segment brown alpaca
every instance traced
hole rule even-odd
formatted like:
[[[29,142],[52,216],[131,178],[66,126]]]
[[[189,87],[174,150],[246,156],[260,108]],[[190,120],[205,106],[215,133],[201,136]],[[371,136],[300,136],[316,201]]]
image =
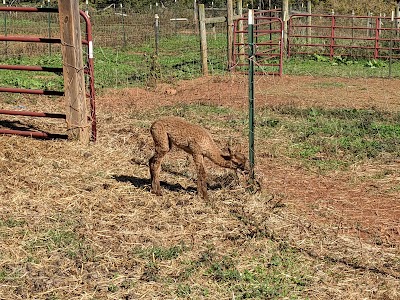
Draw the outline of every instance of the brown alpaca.
[[[197,125],[192,124],[181,118],[177,117],[165,117],[157,120],[151,126],[150,131],[154,141],[155,147],[155,154],[150,158],[149,163],[151,178],[151,189],[154,194],[161,195],[160,178],[160,172],[162,159],[170,150],[173,145],[185,151],[193,156],[197,172],[197,188],[199,196],[207,200],[208,198],[207,191],[206,174],[204,166],[204,157],[206,157],[218,165],[222,167],[234,169],[239,169],[244,171],[248,171],[247,160],[245,156],[240,153],[233,152],[229,147],[227,149],[221,150],[213,140],[211,134],[203,128]]]

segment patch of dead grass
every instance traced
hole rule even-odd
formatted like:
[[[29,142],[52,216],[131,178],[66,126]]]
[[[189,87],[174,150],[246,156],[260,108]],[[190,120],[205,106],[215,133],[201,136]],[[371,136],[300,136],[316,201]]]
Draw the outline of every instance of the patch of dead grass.
[[[240,291],[267,293],[266,285],[276,288],[276,298],[285,297],[319,299],[398,299],[400,289],[400,265],[397,232],[386,242],[383,238],[386,233],[372,230],[354,217],[359,209],[340,209],[340,187],[346,193],[355,187],[354,200],[367,198],[371,193],[358,186],[359,181],[343,181],[349,174],[321,175],[308,172],[284,158],[270,157],[268,145],[259,148],[257,174],[263,185],[263,191],[251,195],[230,171],[220,169],[209,164],[212,206],[197,198],[193,178],[195,174],[191,160],[183,152],[173,151],[167,156],[162,174],[163,197],[157,197],[149,192],[149,178],[147,162],[152,153],[152,142],[148,130],[154,112],[138,111],[136,107],[115,110],[99,99],[99,141],[86,147],[69,141],[43,141],[12,136],[0,136],[0,238],[0,299],[171,299],[180,298],[207,299],[231,299],[242,295]],[[359,167],[356,171],[373,180],[377,177],[366,167]],[[362,234],[367,229],[380,238],[381,242],[371,242],[371,233]],[[215,129],[216,138],[224,141],[224,130]],[[60,109],[52,100],[44,100],[38,110],[51,104]],[[253,298],[265,298],[267,294],[253,294]],[[280,280],[277,286],[266,279]],[[244,142],[246,136],[237,136],[238,140]],[[220,79],[215,84],[227,83]],[[387,224],[396,228],[396,223]]]

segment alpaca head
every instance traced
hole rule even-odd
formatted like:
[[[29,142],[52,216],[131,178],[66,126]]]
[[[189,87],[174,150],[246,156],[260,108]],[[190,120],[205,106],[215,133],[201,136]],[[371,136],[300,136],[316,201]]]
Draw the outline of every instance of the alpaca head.
[[[233,146],[229,145],[223,150],[224,154],[223,155],[224,159],[230,161],[233,169],[237,169],[245,172],[246,173],[250,172],[249,162],[245,155],[242,154],[242,149],[240,145],[233,148],[231,147]]]

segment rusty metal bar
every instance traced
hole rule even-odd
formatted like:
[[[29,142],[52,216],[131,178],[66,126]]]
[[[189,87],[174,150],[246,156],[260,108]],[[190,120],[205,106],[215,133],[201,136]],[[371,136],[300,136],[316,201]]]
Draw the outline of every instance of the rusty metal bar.
[[[267,72],[268,74],[281,76],[283,72],[283,40],[282,32],[283,24],[281,18],[265,16],[263,14],[267,14],[271,11],[259,11],[254,13],[254,33],[256,42],[254,43],[256,51],[254,52],[255,57],[260,59],[255,65],[256,68],[263,67],[278,67],[278,71]],[[231,70],[233,70],[237,67],[248,66],[248,62],[244,63],[240,61],[240,57],[244,57],[243,53],[240,53],[240,48],[247,47],[247,44],[242,42],[237,42],[239,34],[248,34],[247,25],[244,25],[242,30],[238,30],[239,26],[238,25],[240,21],[244,23],[249,20],[246,15],[242,17],[235,19],[234,32],[234,41],[233,60],[231,63]],[[270,40],[259,41],[261,40],[259,38],[268,36],[269,34]],[[266,72],[254,70],[256,74],[265,74]],[[279,58],[279,63],[272,62],[269,60]],[[277,24],[277,28],[272,29],[272,24]],[[272,39],[273,35],[279,38]],[[267,26],[267,30],[263,28]]]
[[[61,43],[61,40],[57,38],[42,38],[38,37],[22,36],[0,36],[0,41],[6,41],[25,42],[40,43],[59,44]]]
[[[44,95],[63,96],[64,94],[64,92],[58,91],[44,90],[34,89],[14,88],[10,88],[0,87],[0,92],[17,93],[24,93],[29,94]]]
[[[25,71],[37,71],[50,72],[59,73],[63,71],[63,69],[62,68],[54,67],[50,67],[32,66],[12,65],[0,65],[0,69],[16,70]]]
[[[36,131],[20,130],[4,129],[0,129],[0,134],[20,135],[22,136],[38,138],[45,139],[66,139],[69,137],[66,135],[58,134],[54,134],[43,132]]]
[[[58,13],[58,9],[56,8],[45,7],[41,8],[33,7],[18,7],[6,6],[2,6],[4,7],[0,7],[0,11],[13,12],[45,12]]]
[[[82,39],[82,44],[88,46],[87,66],[85,68],[85,74],[88,75],[89,83],[89,93],[91,112],[90,119],[92,123],[92,140],[95,141],[97,137],[97,125],[95,107],[94,73],[93,50],[93,39],[91,23],[88,17],[84,11],[80,11],[80,16],[84,19],[86,26],[86,39]],[[0,36],[0,41],[32,42],[37,43],[60,44],[62,39],[56,38],[43,38],[28,36]],[[0,69],[4,69],[26,71],[36,71],[53,72],[58,73],[64,70],[61,68],[53,67],[6,65],[0,65]],[[4,88],[0,87],[0,92],[37,94],[42,95],[50,95],[63,96],[65,92],[33,89],[11,88]],[[0,110],[0,114],[16,115],[36,117],[63,118],[65,119],[65,114],[57,114],[41,112],[15,111],[9,110]],[[54,13],[58,13],[58,9],[46,7],[45,8],[25,7],[0,7],[0,11],[13,12],[31,12]],[[47,133],[16,130],[10,130],[0,129],[0,133],[7,134],[15,134],[40,138],[67,137],[62,135],[55,135]]]
[[[65,119],[66,117],[66,115],[64,114],[53,113],[39,112],[18,111],[12,110],[0,110],[0,114],[13,115],[27,116],[34,117],[56,118]]]
[[[400,42],[399,38],[388,38],[384,36],[392,32],[391,36],[397,36],[393,32],[399,33],[400,29],[389,27],[383,25],[385,21],[390,21],[391,17],[374,16],[335,15],[317,14],[294,14],[289,20],[289,25],[288,34],[289,38],[288,45],[288,58],[295,54],[312,54],[316,53],[315,47],[322,47],[331,58],[335,55],[335,49],[341,48],[340,56],[361,56],[354,53],[353,49],[362,49],[367,50],[371,57],[376,59],[381,58],[387,58],[389,48],[383,43],[392,42]],[[310,25],[302,23],[296,24],[295,20],[301,20],[309,17],[314,17],[321,19],[330,20],[330,25],[325,24],[317,25]],[[363,26],[355,26],[354,20],[359,20],[370,19],[374,20],[374,28]],[[309,35],[305,35],[301,32],[296,32],[296,30],[308,29],[306,28],[314,28],[313,32],[317,29],[321,29],[320,34]],[[374,33],[371,37],[362,32],[367,29]],[[350,45],[345,43],[341,43],[341,41],[353,41]],[[305,51],[296,47],[301,47],[310,49],[309,51]],[[346,37],[346,30],[351,30],[351,34]],[[355,36],[354,34],[356,30],[361,35]],[[393,50],[400,51],[400,47],[398,46]],[[364,41],[364,45],[360,43],[357,46],[357,41],[361,42]],[[330,28],[330,33],[323,33]],[[320,43],[314,41],[320,39]],[[310,43],[312,37],[314,42]],[[299,38],[299,41],[294,40]],[[349,23],[352,25],[345,25]],[[396,57],[399,58],[398,54]]]

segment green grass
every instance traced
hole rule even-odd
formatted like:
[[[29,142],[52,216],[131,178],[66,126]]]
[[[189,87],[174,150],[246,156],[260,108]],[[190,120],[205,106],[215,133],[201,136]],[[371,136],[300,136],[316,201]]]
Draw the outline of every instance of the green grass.
[[[230,253],[223,255],[217,253],[214,246],[210,245],[195,259],[186,259],[185,252],[193,251],[182,244],[167,248],[161,247],[135,248],[131,254],[144,260],[145,265],[140,279],[151,282],[162,282],[167,283],[171,281],[178,283],[175,292],[177,298],[184,298],[196,295],[207,296],[208,290],[207,286],[196,283],[199,277],[205,280],[202,282],[215,283],[227,293],[235,295],[236,299],[272,299],[289,296],[293,299],[301,299],[295,297],[308,283],[309,270],[302,262],[302,255],[289,247],[279,246],[271,242],[269,251],[251,258],[249,262],[245,263],[243,268],[243,257],[237,253]],[[162,272],[161,261],[173,261],[178,264],[179,273],[175,277],[170,277]]]
[[[249,266],[243,267],[241,259],[237,253],[232,253],[228,255],[219,255],[211,248],[206,251],[195,261],[189,261],[186,270],[180,278],[190,282],[191,275],[199,272],[203,272],[203,276],[217,283],[228,292],[235,295],[239,299],[260,299],[282,297],[286,297],[290,295],[293,299],[297,299],[295,295],[307,285],[308,267],[302,268],[302,263],[301,256],[290,248],[277,248],[271,244],[270,254],[266,255],[253,256],[248,263]],[[186,287],[185,291],[188,295],[192,289],[189,283]]]
[[[141,258],[143,258],[151,260],[159,260],[159,261],[175,259],[187,249],[183,242],[182,244],[170,247],[170,248],[161,247],[141,248],[137,248],[133,249],[133,254]]]
[[[381,60],[353,59],[339,56],[332,59],[317,55],[312,56],[302,57],[294,57],[285,61],[283,66],[284,74],[291,75],[321,76],[344,77],[363,77],[367,78],[372,77],[380,77],[385,78],[389,77],[389,62],[385,60]],[[394,60],[392,65],[391,76],[394,77],[400,77],[400,61]]]
[[[339,109],[309,108],[305,109],[289,106],[275,108],[263,108],[256,112],[256,139],[263,140],[271,139],[279,142],[280,154],[300,160],[307,165],[314,166],[327,170],[339,168],[346,168],[355,163],[367,159],[374,159],[386,155],[394,158],[400,156],[400,114],[396,112],[387,112],[371,109]],[[248,120],[246,115],[230,108],[204,104],[191,104],[165,107],[156,113],[163,115],[172,115],[183,116],[207,127],[217,126],[245,134],[248,127]]]
[[[352,109],[340,108],[336,109],[314,108],[308,108],[304,109],[290,106],[275,108],[261,108],[256,113],[256,125],[255,139],[259,146],[263,147],[263,140],[268,139],[281,141],[278,146],[280,150],[278,154],[298,159],[308,166],[318,167],[323,170],[330,170],[340,168],[347,168],[353,164],[368,159],[378,159],[383,156],[396,158],[400,156],[400,114],[396,112],[388,112],[371,109]],[[230,108],[204,104],[174,105],[161,108],[157,115],[171,115],[184,116],[206,127],[217,127],[247,134],[248,126],[247,115]]]
[[[97,89],[147,85],[153,77],[159,81],[172,82],[179,80],[191,79],[201,76],[201,68],[199,38],[195,35],[176,34],[167,38],[161,38],[159,42],[159,55],[155,56],[155,45],[153,41],[127,48],[111,48],[95,47],[95,83]],[[294,57],[284,61],[283,73],[290,75],[331,76],[344,77],[389,77],[389,61],[375,60],[357,60],[339,56],[332,59],[315,54],[307,57]],[[0,75],[0,82],[1,86],[25,88],[56,90],[62,90],[62,76],[56,76],[52,73],[38,72],[24,72],[1,70]],[[208,56],[209,70],[211,74],[226,74],[226,38],[224,34],[217,34],[215,39],[210,36],[208,40]],[[49,57],[49,55],[3,59],[2,63],[9,64],[52,66],[62,66],[60,53],[55,53]],[[398,61],[394,61],[392,68],[392,77],[400,77],[400,66]]]
[[[31,255],[31,259],[35,260],[35,256],[43,250],[48,253],[58,252],[63,256],[69,259],[86,262],[94,260],[94,250],[80,237],[71,229],[67,228],[55,228],[41,233],[34,233],[36,234],[35,238],[30,240],[26,245],[26,249]]]
[[[400,113],[383,112],[375,110],[333,109],[313,108],[303,109],[292,107],[283,107],[275,109],[265,109],[258,117],[258,123],[259,133],[263,136],[271,138],[280,138],[287,141],[285,148],[286,155],[295,158],[299,158],[308,163],[324,168],[329,168],[341,166],[348,166],[360,160],[376,158],[384,154],[396,157],[400,156],[400,127],[399,123]]]
[[[55,74],[54,73],[42,72],[14,71],[8,70],[1,70],[0,75],[0,85],[4,87],[10,87],[30,89],[37,89],[61,91],[63,88],[63,77]],[[55,55],[53,56],[23,57],[20,57],[3,60],[1,64],[35,66],[58,67],[62,67],[61,57]]]
[[[25,220],[16,220],[12,218],[8,218],[6,219],[0,219],[0,228],[3,227],[9,228],[20,227],[24,225],[25,224]]]
[[[275,146],[279,148],[278,154],[301,160],[305,165],[317,167],[323,170],[330,170],[340,168],[347,168],[353,164],[368,159],[378,159],[383,156],[395,158],[400,156],[400,112],[387,112],[371,109],[352,109],[340,108],[336,109],[314,108],[299,108],[291,106],[284,106],[275,108],[266,107],[258,110],[255,119],[257,147],[263,147],[269,145],[268,140],[274,140]],[[168,115],[183,116],[207,127],[218,127],[222,130],[230,130],[247,134],[248,126],[248,115],[230,108],[204,104],[189,104],[164,107],[156,112],[157,116]]]

